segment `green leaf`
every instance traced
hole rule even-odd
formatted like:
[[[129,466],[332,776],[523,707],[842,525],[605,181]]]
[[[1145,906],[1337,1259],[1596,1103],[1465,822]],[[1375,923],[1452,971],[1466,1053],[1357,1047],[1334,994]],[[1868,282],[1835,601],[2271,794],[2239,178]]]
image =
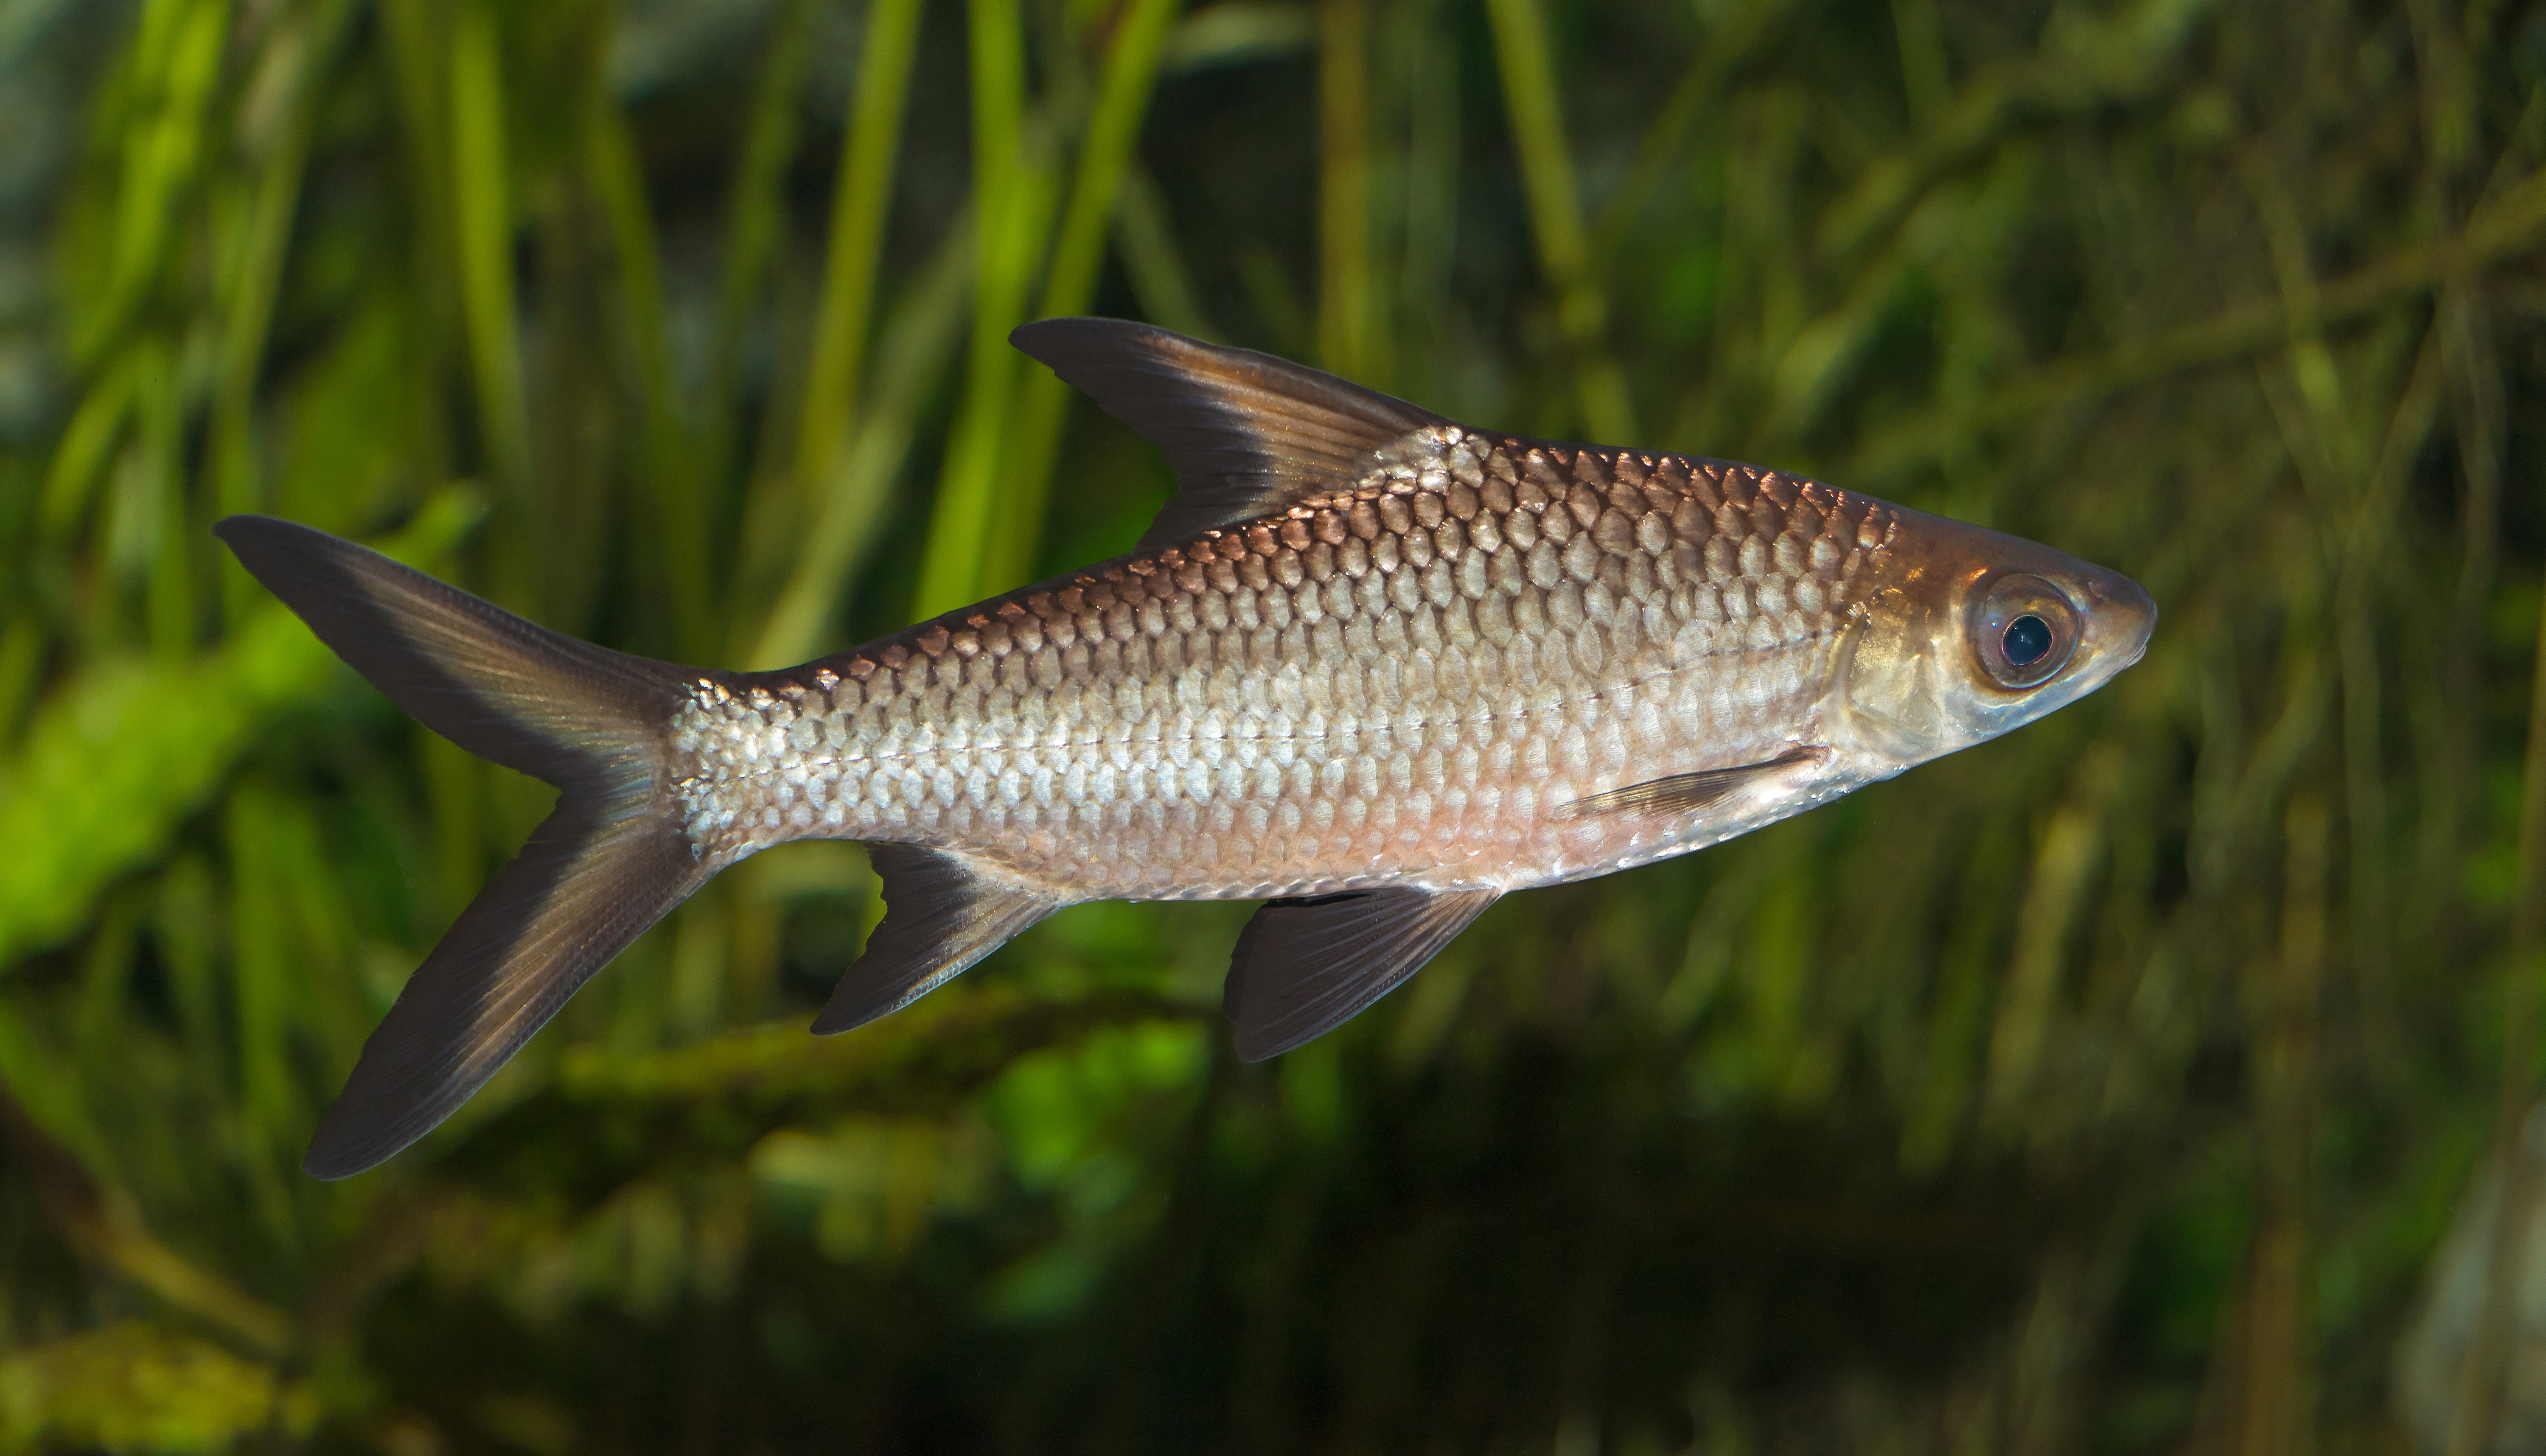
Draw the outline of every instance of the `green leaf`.
[[[330,678],[334,655],[280,604],[268,603],[221,645],[188,660],[112,659],[86,667],[39,706],[18,751],[0,769],[0,842],[45,846],[45,852],[0,856],[0,968],[77,932],[103,889],[160,854],[177,825],[211,800],[238,755],[278,709],[314,694]],[[429,561],[459,540],[479,516],[473,494],[454,490],[437,498],[385,549],[404,560]]]

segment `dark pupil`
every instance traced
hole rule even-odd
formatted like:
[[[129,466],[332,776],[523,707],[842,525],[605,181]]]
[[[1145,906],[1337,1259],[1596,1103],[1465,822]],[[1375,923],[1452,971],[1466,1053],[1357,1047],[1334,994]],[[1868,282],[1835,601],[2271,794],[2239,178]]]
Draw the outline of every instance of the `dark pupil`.
[[[2003,654],[2011,666],[2026,667],[2038,661],[2051,649],[2053,642],[2053,630],[2039,617],[2029,614],[2017,618],[2006,627],[2002,642]]]

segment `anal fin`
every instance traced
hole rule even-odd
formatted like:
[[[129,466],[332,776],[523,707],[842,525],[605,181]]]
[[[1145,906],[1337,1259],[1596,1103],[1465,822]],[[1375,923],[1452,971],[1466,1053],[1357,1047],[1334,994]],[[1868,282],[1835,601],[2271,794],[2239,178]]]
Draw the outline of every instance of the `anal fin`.
[[[1829,754],[1827,749],[1802,745],[1763,762],[1665,777],[1584,797],[1566,807],[1565,813],[1572,818],[1615,815],[1664,817],[1710,810],[1750,787],[1806,765],[1818,764]]]
[[[1224,1012],[1235,1027],[1235,1046],[1241,1061],[1259,1062],[1311,1041],[1357,1014],[1419,969],[1500,895],[1498,891],[1434,892],[1408,888],[1391,888],[1347,895],[1266,902],[1244,928],[1235,947],[1224,996]]]
[[[847,1031],[894,1011],[941,985],[1067,902],[1044,887],[976,865],[955,855],[911,845],[882,843],[870,845],[870,860],[880,879],[888,912],[811,1026],[821,1036]]]

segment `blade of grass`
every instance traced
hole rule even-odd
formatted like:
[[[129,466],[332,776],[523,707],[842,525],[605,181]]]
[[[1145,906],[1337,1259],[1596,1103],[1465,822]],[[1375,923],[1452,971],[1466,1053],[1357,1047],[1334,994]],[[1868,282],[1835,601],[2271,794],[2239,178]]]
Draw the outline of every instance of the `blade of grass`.
[[[71,356],[82,363],[95,362],[120,336],[156,284],[169,245],[182,196],[195,180],[206,132],[205,116],[219,80],[230,19],[224,0],[154,0],[144,8],[129,58],[128,82],[139,114],[122,130],[121,187],[106,286],[94,309],[73,320]]]
[[[728,201],[723,262],[705,393],[708,411],[707,459],[719,473],[731,470],[743,340],[764,288],[784,221],[784,184],[796,150],[800,99],[811,49],[806,43],[809,14],[809,0],[786,0],[771,30]]]
[[[1687,388],[1665,439],[1712,453],[1748,453],[1757,421],[1765,412],[1770,366],[1807,320],[1806,278],[1787,261],[1804,255],[1797,191],[1805,169],[1806,97],[1794,87],[1767,80],[1732,91],[1722,107],[1723,134],[1704,161],[1717,175],[1718,203],[1705,317],[1695,320],[1705,331],[1706,375]]]
[[[2534,1174],[2524,1136],[2533,1112],[2542,950],[2546,950],[2546,610],[2541,610],[2536,640],[2515,843],[2515,874],[2507,964],[2503,977],[2503,1036],[2490,1152],[2501,1180],[2486,1267],[2489,1280],[2454,1391],[2445,1456],[2472,1456],[2490,1450],[2506,1397],[2506,1379],[2516,1335],[2531,1221],[2516,1215],[2530,1206]]]
[[[889,319],[877,353],[883,366],[873,399],[815,494],[794,569],[744,665],[779,668],[805,661],[820,652],[823,634],[877,534],[929,395],[941,385],[964,322],[966,269],[972,260],[971,227],[961,221],[930,272],[905,292],[895,315]]]
[[[0,753],[11,747],[23,715],[36,688],[45,646],[43,632],[32,614],[12,617],[0,631]]]
[[[2094,22],[2081,21],[2067,43],[2053,53],[2033,55],[1988,68],[1967,84],[1931,125],[1911,136],[1899,150],[1862,169],[1844,194],[1825,210],[1816,244],[1830,259],[1852,257],[1878,244],[1912,212],[1938,178],[1989,153],[2011,130],[2033,118],[2086,115],[2116,104],[2164,94],[2172,60],[2216,0],[2145,0]]]
[[[587,99],[601,85],[608,40],[606,6],[551,7],[547,23],[524,32],[513,52],[521,72],[556,89],[555,101],[526,90],[522,127],[525,151],[522,212],[527,293],[534,303],[522,322],[527,401],[537,401],[527,464],[535,478],[525,496],[536,512],[523,538],[539,543],[537,563],[521,579],[538,590],[521,598],[555,628],[584,631],[604,582],[605,553],[613,553],[614,500],[626,469],[628,425],[625,374],[602,346],[616,304],[609,281],[609,222],[596,192],[577,166],[579,131],[591,115]]]
[[[922,0],[875,0],[867,20],[851,116],[843,139],[829,222],[828,245],[793,463],[797,507],[803,520],[815,517],[858,409],[881,258],[922,11]]]
[[[178,1033],[189,1057],[208,1069],[219,1066],[227,1028],[220,1004],[227,975],[221,960],[222,937],[216,890],[204,852],[182,850],[171,865],[157,875],[149,935],[166,968],[170,1001]]]
[[[2452,596],[2449,633],[2432,690],[2416,695],[2427,704],[2463,703],[2483,688],[2486,612],[2492,599],[2499,560],[2507,422],[2504,367],[2498,346],[2497,304],[2481,295],[2470,279],[2443,288],[2435,314],[2441,338],[2450,429],[2463,482],[2460,563]],[[2415,875],[2427,886],[2455,869],[2461,823],[2477,766],[2483,762],[2480,720],[2462,713],[2439,714],[2440,733],[2420,735],[2424,778],[2433,787],[2422,812],[2420,864]],[[2417,888],[2402,896],[2406,938],[2428,934],[2446,898]]]
[[[61,433],[49,463],[39,515],[39,540],[65,546],[81,527],[98,483],[129,418],[144,351],[127,348],[93,380]]]
[[[291,1042],[292,1007],[299,988],[294,972],[300,959],[290,944],[282,902],[285,888],[277,860],[289,811],[276,791],[252,779],[231,789],[226,807],[230,893],[231,1018],[239,1079],[241,1149],[256,1211],[271,1236],[290,1242],[290,1206],[285,1189],[306,1122],[288,1071],[296,1060]]]
[[[987,580],[987,555],[996,518],[1006,505],[999,487],[1019,358],[1007,343],[1007,333],[1019,322],[1042,249],[1047,184],[1025,154],[1024,44],[1019,0],[970,0],[975,207],[977,223],[973,327],[966,381],[923,556],[914,613],[924,619],[980,597]]]
[[[1975,433],[2040,413],[2065,402],[2106,394],[2158,378],[2228,362],[2282,343],[2291,328],[2290,306],[2279,300],[2245,304],[2096,353],[2072,355],[2023,373],[1968,405],[1921,412],[1909,423],[1876,432],[1856,453],[1846,470],[1851,485],[1869,489],[1955,448]],[[2456,234],[2409,249],[2322,285],[2313,303],[2321,327],[2348,322],[2533,249],[2546,237],[2546,173],[2531,174],[2478,214]]]
[[[85,1158],[66,1148],[61,1130],[41,1123],[22,1099],[37,1053],[21,1021],[0,1007],[0,1131],[17,1162],[26,1168],[45,1215],[72,1243],[159,1301],[204,1322],[260,1354],[279,1355],[291,1344],[292,1325],[288,1317],[236,1287],[226,1279],[184,1258],[144,1229],[129,1197],[103,1183]]]
[[[2334,620],[2341,689],[2344,816],[2350,839],[2346,949],[2362,1013],[2361,1036],[2372,1073],[2394,1075],[2402,1063],[2396,1044],[2395,910],[2390,872],[2388,781],[2385,770],[2385,680],[2394,663],[2382,659],[2378,616],[2397,569],[2391,547],[2397,536],[2396,516],[2415,467],[2439,423],[2445,390],[2444,329],[2429,328],[2397,398],[2384,439],[2368,464],[2340,542]]]
[[[710,485],[675,384],[659,252],[642,173],[625,118],[603,88],[595,86],[586,131],[587,167],[610,229],[618,277],[622,336],[635,376],[646,444],[636,466],[650,492],[653,518],[649,535],[661,568],[668,625],[682,660],[697,660],[713,642],[707,493]]]
[[[2059,1003],[2073,926],[2102,865],[2107,837],[2100,814],[2090,805],[2071,804],[2054,814],[2035,851],[1989,1038],[1981,1111],[1984,1126],[2021,1143],[2042,1103],[2042,1069],[2046,1050],[2058,1044],[2057,1023],[2067,1009]]]
[[[1507,112],[1529,200],[1533,231],[1542,266],[1557,296],[1559,326],[1570,351],[1584,426],[1599,441],[1631,444],[1638,434],[1626,382],[1607,343],[1607,300],[1593,275],[1570,149],[1565,133],[1552,55],[1537,0],[1486,0]]]
[[[1123,268],[1145,318],[1175,331],[1207,340],[1222,337],[1207,316],[1175,236],[1167,206],[1154,179],[1135,159],[1125,172],[1117,214],[1117,238]]]
[[[1635,152],[1595,225],[1591,252],[1598,258],[1611,257],[1680,154],[1698,123],[1721,103],[1720,90],[1733,71],[1756,49],[1790,0],[1745,0],[1732,16],[1718,23],[1701,42],[1699,52],[1640,137]]]
[[[192,809],[204,802],[257,728],[276,710],[319,690],[332,670],[332,653],[278,603],[270,603],[233,632],[220,648],[176,665],[118,658],[86,665],[38,710],[12,762],[0,774],[0,834],[53,846],[48,853],[0,858],[0,974],[26,953],[75,933],[96,897],[118,876],[153,858]],[[437,557],[472,526],[480,509],[467,492],[449,491],[434,499],[385,550],[410,561]]]
[[[1319,0],[1317,99],[1319,118],[1318,188],[1319,290],[1318,346],[1321,366],[1342,376],[1378,385],[1376,348],[1380,321],[1372,244],[1371,182],[1370,14],[1366,0]]]
[[[1850,368],[1874,340],[1902,285],[1907,263],[1888,255],[1862,268],[1846,298],[1827,311],[1810,319],[1775,351],[1765,407],[1753,435],[1753,449],[1782,454],[1796,449],[1849,376]]]
[[[1900,1167],[1913,1174],[1929,1174],[1944,1166],[1974,1130],[1974,1109],[1994,1038],[1993,995],[2003,959],[1994,921],[1967,904],[1936,951],[1932,1009],[1921,1027],[1921,1057],[1903,1094],[1903,1128],[1897,1156]],[[2001,823],[1987,826],[1964,856],[1967,884],[1991,889],[1966,895],[1994,894],[1994,887],[2014,882],[2023,875],[2025,849],[2015,828]]]
[[[1233,260],[1238,280],[1264,328],[1270,333],[1272,351],[1289,357],[1312,358],[1315,350],[1315,318],[1304,303],[1277,251],[1260,241],[1241,246]]]
[[[1448,7],[1430,4],[1407,19],[1414,36],[1400,50],[1406,119],[1401,260],[1398,280],[1397,316],[1438,349],[1440,318],[1450,301],[1458,236],[1462,151],[1460,107],[1460,48],[1447,22]],[[1398,360],[1399,386],[1411,389],[1415,383],[1404,376],[1412,361],[1400,354]]]
[[[1172,30],[1162,49],[1161,68],[1166,75],[1181,75],[1215,67],[1272,60],[1311,50],[1315,43],[1316,19],[1312,6],[1292,0],[1220,0],[1194,9]]]
[[[2293,794],[2284,816],[2285,868],[2278,952],[2252,958],[2241,979],[2256,1081],[2252,1122],[2261,1223],[2254,1240],[2244,1314],[2243,1451],[2256,1454],[2315,1450],[2315,1317],[2310,1149],[2320,1113],[2318,1026],[2326,951],[2326,874],[2329,858],[2330,813],[2314,790]]]
[[[263,507],[264,485],[254,433],[253,411],[275,305],[297,213],[318,95],[353,10],[350,0],[327,0],[312,16],[297,17],[299,38],[285,51],[294,67],[283,123],[257,175],[245,241],[229,291],[230,304],[222,329],[218,392],[213,408],[208,455],[214,477],[212,496],[219,515],[255,511]],[[224,576],[223,617],[231,620],[254,605],[254,583],[243,575]]]
[[[1942,110],[1951,91],[1949,68],[1936,0],[1892,0],[1891,8],[1908,111],[1913,125],[1923,127]]]
[[[79,971],[67,996],[54,1009],[67,1012],[53,1027],[67,1033],[65,1049],[73,1066],[90,1071],[113,1067],[127,998],[128,973],[138,946],[146,889],[121,886],[101,902],[92,934],[81,950]],[[119,1095],[127,1087],[97,1087],[92,1094],[101,1102]],[[123,1161],[127,1152],[119,1148],[116,1160]]]
[[[1039,317],[1082,314],[1090,304],[1122,186],[1156,78],[1160,51],[1181,0],[1134,0],[1117,25],[1059,229]],[[992,525],[981,581],[991,589],[1025,580],[1033,573],[1051,476],[1071,392],[1057,377],[1039,368],[1026,370],[1016,409],[1016,424],[1002,468],[1006,497]]]
[[[426,426],[414,433],[419,450],[446,452],[415,464],[424,478],[439,480],[453,472],[442,382],[454,352],[467,359],[465,309],[459,297],[457,175],[450,156],[454,133],[449,117],[448,33],[444,8],[424,0],[380,0],[381,37],[386,66],[394,78],[405,166],[399,196],[407,230],[404,284],[416,300],[420,329],[414,364],[418,412]]]
[[[197,644],[196,549],[188,517],[180,461],[182,420],[172,420],[165,453],[156,458],[165,464],[155,471],[159,501],[156,511],[159,532],[155,558],[148,571],[144,588],[144,607],[148,641],[154,653],[167,660],[180,659]],[[182,400],[171,400],[170,416],[179,415]]]
[[[530,488],[528,419],[518,330],[505,102],[499,35],[487,0],[461,0],[452,16],[449,40],[448,100],[457,262],[483,447],[500,491],[522,505]]]
[[[131,593],[141,599],[143,639],[157,653],[174,657],[191,645],[193,619],[189,563],[181,540],[186,528],[182,475],[188,388],[173,351],[148,335],[136,381],[133,439],[116,468],[104,545],[106,560],[117,586],[117,622]]]

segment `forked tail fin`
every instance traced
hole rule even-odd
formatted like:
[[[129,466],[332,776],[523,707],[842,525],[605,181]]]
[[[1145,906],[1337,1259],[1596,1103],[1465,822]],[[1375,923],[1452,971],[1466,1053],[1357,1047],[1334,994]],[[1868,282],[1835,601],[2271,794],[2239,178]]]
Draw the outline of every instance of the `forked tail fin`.
[[[368,1043],[341,1095],[322,1120],[302,1166],[317,1178],[341,1178],[377,1165],[439,1124],[502,1067],[586,980],[714,873],[695,852],[671,810],[667,764],[669,717],[696,672],[587,644],[541,628],[370,551],[304,526],[265,517],[232,516],[215,529],[241,562],[347,662],[413,717],[462,747],[559,787],[561,799],[519,855],[493,877],[425,960]]]

